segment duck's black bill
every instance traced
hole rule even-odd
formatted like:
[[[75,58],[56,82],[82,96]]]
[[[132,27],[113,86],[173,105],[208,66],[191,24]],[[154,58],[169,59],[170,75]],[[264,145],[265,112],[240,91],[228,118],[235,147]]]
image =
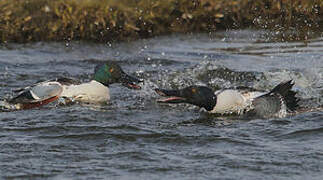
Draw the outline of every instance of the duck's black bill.
[[[187,100],[183,97],[181,97],[181,91],[179,90],[171,90],[159,89],[155,89],[155,92],[161,96],[167,97],[169,98],[159,99],[158,98],[157,102],[162,103],[185,103],[186,101]]]
[[[128,88],[133,89],[141,89],[141,88],[138,84],[143,82],[144,81],[131,76],[124,73],[122,76],[121,83],[122,81],[122,85]]]

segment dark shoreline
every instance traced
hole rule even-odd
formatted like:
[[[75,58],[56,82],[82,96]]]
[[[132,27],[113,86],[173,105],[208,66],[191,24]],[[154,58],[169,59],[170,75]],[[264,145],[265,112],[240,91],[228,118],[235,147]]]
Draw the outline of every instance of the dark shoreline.
[[[213,32],[219,30],[230,29],[259,28],[268,30],[283,31],[297,30],[302,32],[296,39],[306,39],[306,32],[322,30],[323,24],[323,0],[317,0],[308,1],[304,0],[266,0],[260,1],[238,0],[165,0],[161,1],[141,0],[124,0],[120,1],[114,0],[30,0],[26,1],[16,0],[2,0],[0,3],[0,43],[11,42],[58,41],[85,40],[100,42],[120,41],[151,37],[176,32],[182,33],[193,32]]]

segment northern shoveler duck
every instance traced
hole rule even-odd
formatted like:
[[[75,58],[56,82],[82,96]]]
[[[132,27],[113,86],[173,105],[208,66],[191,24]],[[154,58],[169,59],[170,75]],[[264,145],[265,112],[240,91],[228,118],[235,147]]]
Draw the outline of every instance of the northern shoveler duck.
[[[24,109],[28,109],[41,106],[57,100],[60,98],[76,101],[94,103],[102,103],[106,102],[110,100],[109,85],[115,83],[120,83],[126,87],[133,89],[140,89],[142,88],[136,84],[144,81],[128,75],[123,71],[119,65],[114,62],[108,62],[96,66],[93,78],[90,82],[82,83],[72,79],[66,78],[56,78],[58,79],[42,82],[40,82],[28,87],[13,91],[19,94],[18,95],[8,100],[5,106],[15,110]]]
[[[288,111],[289,112],[295,111],[298,106],[299,99],[295,97],[296,93],[290,89],[293,87],[294,83],[290,80],[279,84],[269,92],[257,91],[250,88],[224,89],[215,92],[208,87],[202,86],[191,86],[177,90],[155,89],[156,93],[162,96],[168,97],[169,98],[156,100],[161,103],[188,103],[204,108],[211,113],[215,113],[221,115],[235,114],[239,115],[243,114],[248,115],[252,115],[262,117],[285,117]]]

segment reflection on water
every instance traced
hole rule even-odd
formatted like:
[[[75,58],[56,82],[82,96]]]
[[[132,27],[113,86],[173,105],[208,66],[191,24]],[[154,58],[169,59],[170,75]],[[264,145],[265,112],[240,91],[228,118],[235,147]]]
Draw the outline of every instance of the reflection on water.
[[[320,35],[314,36],[305,41],[295,41],[291,42],[277,41],[275,35],[267,32],[246,30],[222,32],[214,34],[173,35],[110,45],[79,42],[73,42],[67,46],[63,43],[8,44],[0,48],[0,98],[8,98],[12,96],[11,90],[32,84],[38,81],[50,79],[60,76],[67,76],[86,81],[90,80],[95,66],[106,59],[117,61],[125,71],[144,79],[145,83],[141,91],[133,91],[114,84],[110,87],[112,100],[108,105],[97,106],[82,104],[77,104],[70,106],[58,106],[51,104],[43,108],[23,111],[0,112],[0,173],[2,178],[42,179],[47,177],[57,179],[102,179],[108,177],[130,179],[180,179],[190,177],[194,179],[210,178],[243,179],[321,179],[323,164],[322,148],[323,126],[322,116],[323,72],[323,40]],[[152,89],[157,87],[168,88],[179,88],[194,84],[207,85],[215,89],[236,86],[247,86],[259,89],[268,90],[280,82],[292,78],[295,82],[295,89],[301,98],[304,111],[282,119],[242,119],[238,117],[216,117],[190,105],[161,105],[156,103],[157,96]]]

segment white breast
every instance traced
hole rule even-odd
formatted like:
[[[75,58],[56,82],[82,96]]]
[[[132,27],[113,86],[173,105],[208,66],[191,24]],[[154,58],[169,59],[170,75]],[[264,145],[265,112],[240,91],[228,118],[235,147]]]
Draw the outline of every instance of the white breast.
[[[217,101],[216,105],[212,111],[210,112],[213,113],[225,114],[237,112],[244,107],[245,100],[244,98],[238,91],[234,90],[225,90],[221,91],[218,91],[214,93],[217,95]]]
[[[109,88],[98,82],[94,80],[92,80],[92,81],[78,85],[75,85],[63,86],[63,91],[61,96],[64,97],[71,98],[74,100],[86,102],[91,102],[98,103],[110,101]]]
[[[237,90],[229,89],[227,90],[223,90],[215,92],[217,96],[217,101],[216,105],[212,111],[210,112],[213,113],[226,114],[235,113],[239,114],[244,113],[242,112],[250,107],[253,99],[260,96],[261,95],[265,93],[259,92],[248,92],[242,93]]]

